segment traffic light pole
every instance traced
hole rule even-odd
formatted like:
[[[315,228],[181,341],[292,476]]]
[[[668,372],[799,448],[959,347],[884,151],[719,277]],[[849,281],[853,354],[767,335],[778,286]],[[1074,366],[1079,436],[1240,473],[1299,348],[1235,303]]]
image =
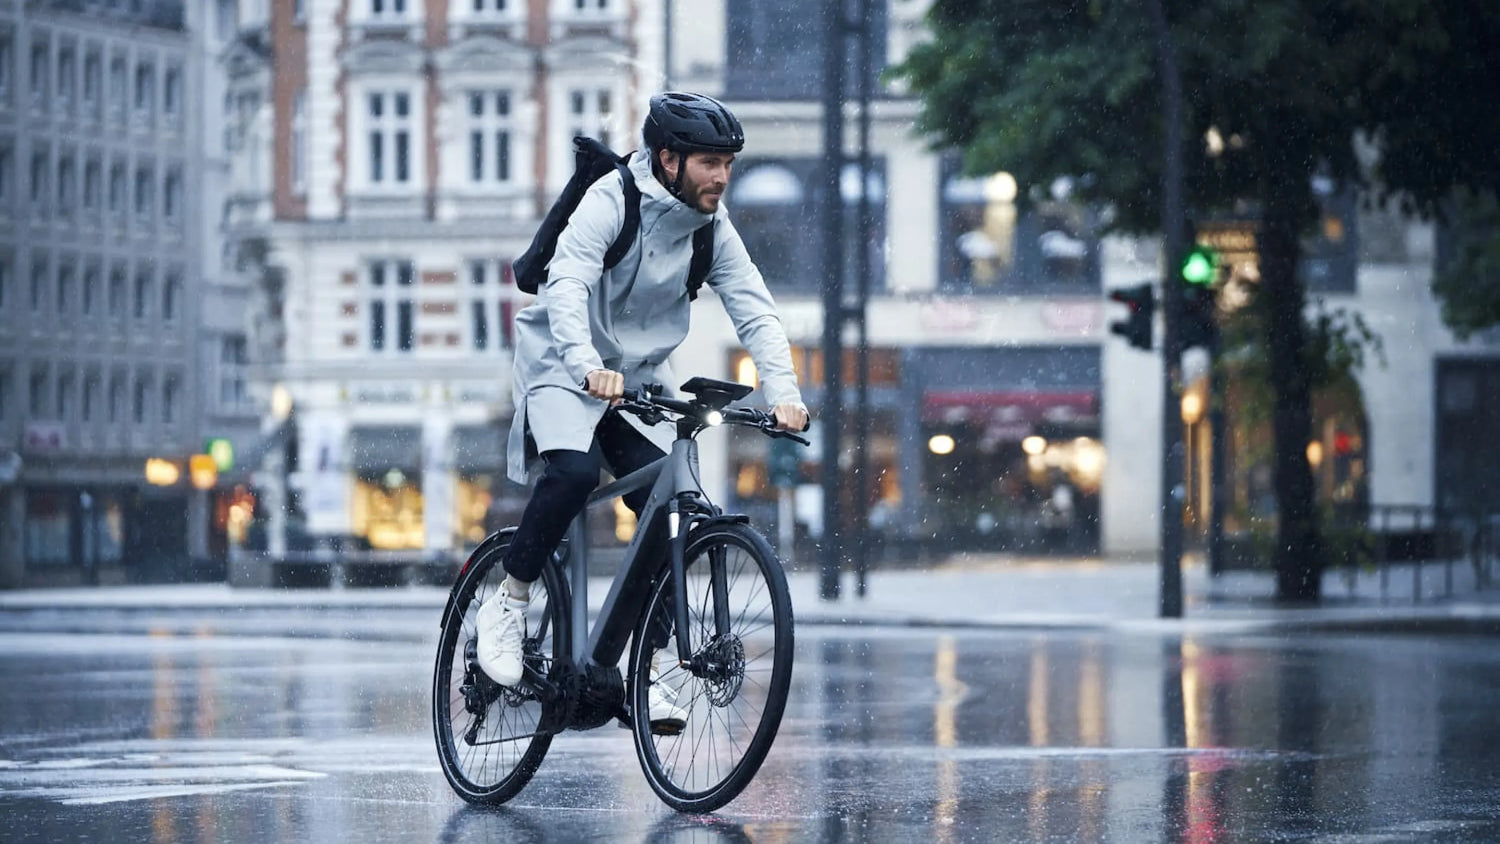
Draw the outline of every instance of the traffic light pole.
[[[823,90],[822,219],[823,254],[821,287],[823,311],[822,355],[824,380],[819,422],[822,429],[822,463],[823,523],[820,566],[819,593],[822,600],[836,600],[840,593],[843,518],[840,497],[840,477],[841,431],[843,426],[842,339],[844,320],[842,251],[843,239],[843,209],[840,180],[844,161],[843,144],[844,123],[842,105],[844,79],[846,19],[843,0],[824,4],[825,45]]]
[[[1181,344],[1179,335],[1182,295],[1177,275],[1186,251],[1182,161],[1183,144],[1181,79],[1175,50],[1161,0],[1146,0],[1156,35],[1163,89],[1164,131],[1163,211],[1162,215],[1164,274],[1162,289],[1163,321],[1163,375],[1159,617],[1180,618],[1183,612],[1181,561],[1183,538],[1182,508],[1185,499],[1183,433],[1178,394],[1181,377]]]

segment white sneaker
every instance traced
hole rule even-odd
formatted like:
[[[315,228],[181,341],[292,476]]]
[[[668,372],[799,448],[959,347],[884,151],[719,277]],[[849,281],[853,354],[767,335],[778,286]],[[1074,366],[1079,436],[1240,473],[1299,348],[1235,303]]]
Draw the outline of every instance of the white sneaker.
[[[519,682],[523,673],[523,642],[525,631],[525,611],[528,604],[509,597],[502,591],[493,595],[482,604],[477,615],[478,633],[476,655],[479,666],[494,682],[502,686],[512,686]]]
[[[649,718],[652,733],[658,735],[675,735],[681,732],[685,726],[688,711],[676,705],[677,691],[657,681],[659,654],[653,655],[648,692]]]

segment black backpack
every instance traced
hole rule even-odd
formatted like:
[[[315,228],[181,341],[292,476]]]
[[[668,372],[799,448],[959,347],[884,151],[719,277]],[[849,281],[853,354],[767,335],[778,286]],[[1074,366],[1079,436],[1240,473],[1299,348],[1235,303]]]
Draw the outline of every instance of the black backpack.
[[[525,293],[536,294],[547,277],[547,268],[554,255],[558,237],[586,191],[596,181],[611,171],[619,172],[624,193],[625,214],[621,230],[605,254],[603,266],[606,271],[617,265],[633,243],[639,230],[641,193],[627,165],[628,156],[619,156],[595,139],[579,136],[573,139],[575,150],[575,171],[544,218],[527,250],[512,265],[516,286]],[[692,254],[687,281],[689,300],[696,300],[698,291],[705,281],[712,264],[714,225],[712,221],[694,232]]]

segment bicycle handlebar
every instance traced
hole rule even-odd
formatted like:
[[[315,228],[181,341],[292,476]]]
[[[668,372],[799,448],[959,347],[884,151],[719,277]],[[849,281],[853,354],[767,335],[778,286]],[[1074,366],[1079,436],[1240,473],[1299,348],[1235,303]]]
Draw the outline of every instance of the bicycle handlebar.
[[[663,411],[695,419],[705,428],[721,422],[756,428],[768,437],[790,439],[805,445],[810,445],[809,441],[795,433],[777,428],[774,414],[753,408],[739,407],[716,408],[694,402],[671,398],[661,395],[662,389],[647,386],[627,391],[614,409],[636,415],[648,424],[655,425],[668,420]],[[715,412],[719,417],[716,422],[709,417]]]

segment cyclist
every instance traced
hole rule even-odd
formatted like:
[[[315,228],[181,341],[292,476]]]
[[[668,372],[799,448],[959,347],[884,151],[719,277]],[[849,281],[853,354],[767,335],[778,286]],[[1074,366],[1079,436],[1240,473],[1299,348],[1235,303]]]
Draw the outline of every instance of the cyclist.
[[[527,445],[533,445],[545,464],[502,563],[507,574],[502,588],[479,608],[477,661],[489,677],[501,685],[513,685],[521,679],[524,618],[531,585],[598,482],[602,462],[619,478],[666,454],[611,406],[630,388],[647,383],[675,384],[666,359],[688,334],[691,302],[686,284],[695,230],[714,222],[713,260],[706,281],[715,291],[760,374],[762,390],[781,429],[802,430],[809,417],[799,391],[787,339],[766,286],[720,201],[729,183],[733,160],[744,144],[742,125],[724,104],[700,94],[669,92],[652,96],[642,132],[645,147],[631,155],[627,166],[640,190],[640,227],[635,242],[612,270],[604,270],[604,255],[623,225],[625,196],[618,175],[609,173],[590,186],[560,235],[537,301],[517,314],[513,388],[515,412],[508,443],[508,476],[520,483],[527,481]],[[681,730],[686,713],[653,684],[650,717],[654,729]],[[644,488],[623,498],[638,515],[650,493]]]

